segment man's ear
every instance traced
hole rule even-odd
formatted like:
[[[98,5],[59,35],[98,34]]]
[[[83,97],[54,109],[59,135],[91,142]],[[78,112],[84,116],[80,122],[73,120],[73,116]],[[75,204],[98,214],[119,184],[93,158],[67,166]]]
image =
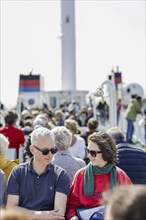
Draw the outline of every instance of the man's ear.
[[[34,155],[34,149],[33,145],[30,145],[29,148],[31,153]]]

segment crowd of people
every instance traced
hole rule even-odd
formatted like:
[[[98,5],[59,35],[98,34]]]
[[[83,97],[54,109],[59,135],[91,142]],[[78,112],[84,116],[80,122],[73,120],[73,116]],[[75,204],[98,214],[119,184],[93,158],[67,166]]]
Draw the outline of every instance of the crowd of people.
[[[34,109],[30,110],[26,109],[21,112],[21,117],[18,116],[15,110],[5,110],[3,116],[3,123],[0,129],[0,210],[2,220],[15,219],[13,220],[28,219],[36,219],[40,220],[49,219],[56,220],[60,219],[73,220],[81,219],[79,216],[79,209],[92,210],[93,217],[89,220],[99,219],[106,220],[123,220],[128,219],[137,220],[143,219],[146,214],[145,208],[143,204],[146,204],[146,153],[144,150],[131,145],[132,135],[128,130],[126,134],[122,129],[117,126],[108,129],[104,131],[100,131],[98,118],[94,118],[92,108],[82,108],[78,113],[70,107],[70,112],[62,108],[55,110],[46,107],[42,109]],[[130,120],[128,111],[135,105],[135,116],[140,113],[141,105],[141,100],[137,98],[133,99],[127,108],[126,115],[128,129]],[[9,148],[16,149],[16,157],[12,161],[5,155]],[[19,160],[19,148],[23,146],[23,164]],[[103,206],[102,213],[93,213],[93,208]],[[137,207],[132,213],[132,207]],[[125,197],[129,194],[128,199]]]

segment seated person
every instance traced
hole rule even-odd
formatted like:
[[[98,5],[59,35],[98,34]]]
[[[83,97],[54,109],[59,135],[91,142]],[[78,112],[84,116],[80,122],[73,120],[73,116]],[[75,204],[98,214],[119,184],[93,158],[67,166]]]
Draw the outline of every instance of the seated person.
[[[104,194],[114,188],[115,186],[125,184],[132,184],[131,181],[124,171],[119,168],[115,166],[116,160],[116,147],[115,143],[111,137],[107,133],[101,132],[95,132],[89,136],[88,139],[87,155],[89,156],[90,162],[87,166],[77,171],[72,182],[70,190],[70,194],[68,198],[66,216],[67,220],[78,220],[77,212],[77,208],[82,207],[89,208],[101,205],[101,200],[103,200],[103,194]]]
[[[40,127],[44,127],[49,129],[48,120],[46,115],[44,114],[40,114],[36,116],[33,122],[33,129],[39,128]],[[31,134],[29,134],[25,142],[24,147],[23,159],[24,161],[25,162],[29,160],[33,157],[33,155],[30,150],[29,146],[31,145]]]
[[[146,219],[146,207],[145,209],[146,201],[146,189],[144,185],[134,185],[132,186],[120,186],[116,188],[115,189],[112,194],[109,200],[109,203],[106,209],[104,219],[107,220],[142,220]]]
[[[7,194],[8,194],[7,203],[7,208],[13,208],[24,211],[31,214],[32,219],[44,220],[45,219],[64,219],[64,215],[66,210],[67,195],[69,194],[70,181],[66,171],[56,165],[53,165],[51,162],[53,155],[57,152],[57,148],[55,146],[55,140],[53,132],[46,128],[41,127],[34,130],[31,134],[31,139],[30,152],[34,155],[29,162],[24,163],[19,165],[12,170],[8,183]]]
[[[82,137],[85,139],[86,145],[87,147],[87,142],[88,136],[95,132],[98,132],[97,127],[98,129],[99,121],[98,123],[97,119],[93,118],[90,118],[87,123],[87,128],[88,130],[84,132],[81,136]]]
[[[56,126],[64,126],[64,123],[63,112],[59,109],[55,111],[54,115],[56,122]]]
[[[9,141],[9,148],[15,148],[16,150],[16,154],[17,152],[16,158],[18,158],[19,154],[19,149],[21,145],[23,146],[25,142],[24,132],[21,129],[17,128],[16,124],[18,119],[18,116],[16,112],[11,110],[10,110],[6,112],[4,118],[5,124],[4,126],[0,128],[0,133],[7,137]]]
[[[12,170],[15,166],[19,164],[19,163],[18,159],[14,160],[9,160],[5,155],[8,149],[9,143],[8,139],[2,134],[0,134],[0,169],[2,169],[5,174],[6,182],[7,182],[9,176]]]
[[[69,147],[71,142],[72,136],[71,132],[65,127],[63,126],[57,126],[57,127],[52,129],[53,134],[54,132],[56,146],[58,150],[58,151],[54,156],[52,160],[52,164],[53,163],[61,167],[66,170],[68,175],[70,179],[70,182],[72,182],[73,177],[77,170],[78,170],[86,165],[84,160],[83,160],[80,158],[74,157],[68,150]]]
[[[0,219],[3,220],[30,220],[31,218],[32,217],[28,215],[30,214],[20,211],[19,211],[12,209],[4,209],[4,208],[0,210]]]
[[[117,153],[118,158],[117,162],[117,166],[124,170],[126,173],[130,178],[133,184],[146,184],[146,152],[143,150],[132,145],[132,146],[125,141],[125,138],[124,133],[120,128],[116,127],[113,127],[109,129],[108,128],[107,133],[116,141]]]
[[[6,200],[6,183],[5,176],[4,172],[0,169],[0,207],[1,207],[5,206]]]
[[[64,124],[67,129],[71,132],[72,136],[72,140],[70,146],[68,150],[76,157],[78,157],[82,159],[85,159],[85,146],[86,148],[85,140],[81,137],[78,135],[77,136],[78,128],[78,123],[73,119],[66,119]]]

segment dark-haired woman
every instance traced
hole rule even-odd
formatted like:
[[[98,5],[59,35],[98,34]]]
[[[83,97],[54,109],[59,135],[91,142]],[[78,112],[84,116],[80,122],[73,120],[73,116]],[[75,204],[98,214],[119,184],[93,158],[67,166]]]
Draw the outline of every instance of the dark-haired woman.
[[[88,137],[88,141],[87,154],[91,162],[85,167],[81,169],[75,174],[70,190],[70,194],[68,198],[66,217],[67,217],[67,220],[78,220],[77,213],[77,208],[82,207],[86,208],[92,207],[99,206],[102,199],[104,193],[110,191],[114,187],[118,185],[127,185],[132,183],[130,179],[123,170],[115,166],[116,158],[116,147],[115,143],[111,137],[107,133],[99,132],[95,132]]]

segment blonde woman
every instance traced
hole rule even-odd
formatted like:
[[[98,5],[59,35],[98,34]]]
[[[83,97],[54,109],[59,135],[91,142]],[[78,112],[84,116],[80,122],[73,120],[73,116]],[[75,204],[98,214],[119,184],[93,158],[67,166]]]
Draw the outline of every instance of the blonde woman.
[[[78,128],[78,124],[75,120],[71,119],[66,119],[65,122],[65,127],[71,132],[72,136],[72,140],[70,146],[68,150],[74,155],[72,156],[78,157],[82,159],[85,159],[85,146],[86,148],[85,140],[81,137],[78,135],[77,134]]]
[[[19,164],[19,163],[18,159],[14,160],[9,160],[5,155],[8,149],[9,143],[8,139],[2,134],[0,134],[0,169],[2,169],[5,174],[6,181],[7,181],[11,171],[15,166]]]

